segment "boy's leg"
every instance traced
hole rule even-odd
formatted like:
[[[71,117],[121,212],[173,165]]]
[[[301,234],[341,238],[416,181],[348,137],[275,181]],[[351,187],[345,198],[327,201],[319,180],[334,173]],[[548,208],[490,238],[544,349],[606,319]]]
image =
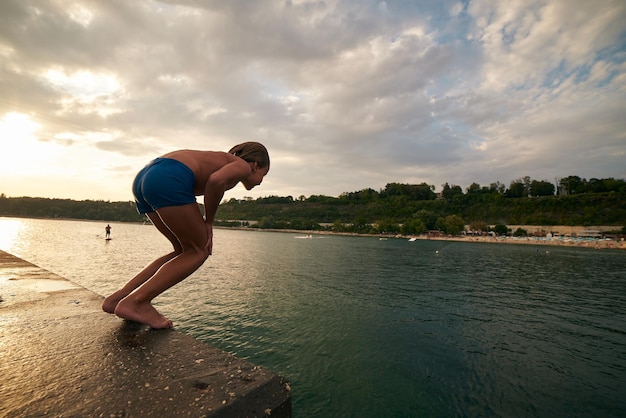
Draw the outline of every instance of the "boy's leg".
[[[114,313],[116,307],[119,301],[129,294],[155,274],[161,266],[173,258],[182,253],[182,246],[176,237],[162,221],[156,213],[152,212],[147,214],[153,224],[173,245],[174,251],[158,258],[147,266],[134,277],[123,287],[106,298],[102,305],[102,309],[108,313]]]
[[[200,267],[208,256],[208,251],[204,248],[208,239],[203,219],[197,203],[168,207],[157,210],[158,216],[162,222],[177,239],[182,248],[182,252],[162,265],[152,276],[118,303],[115,309],[115,314],[123,318],[145,323],[154,328],[164,328],[171,327],[171,322],[152,307],[151,300],[166,290],[184,279]]]

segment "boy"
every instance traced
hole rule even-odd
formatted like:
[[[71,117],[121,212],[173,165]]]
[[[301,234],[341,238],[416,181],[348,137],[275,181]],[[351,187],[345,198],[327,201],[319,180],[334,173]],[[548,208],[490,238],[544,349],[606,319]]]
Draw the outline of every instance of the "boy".
[[[184,150],[174,151],[152,161],[137,174],[133,186],[138,211],[148,217],[156,227],[174,246],[173,252],[160,257],[147,266],[123,287],[105,299],[101,308],[106,312],[113,313],[122,318],[143,323],[157,329],[173,327],[172,322],[156,310],[151,304],[152,299],[190,275],[200,267],[212,252],[212,227],[216,211],[225,191],[231,189],[240,182],[249,190],[260,184],[269,170],[270,162],[268,152],[262,144],[255,142],[245,142],[234,147],[227,153],[223,152]],[[197,195],[204,195],[205,215],[204,219],[195,200]]]

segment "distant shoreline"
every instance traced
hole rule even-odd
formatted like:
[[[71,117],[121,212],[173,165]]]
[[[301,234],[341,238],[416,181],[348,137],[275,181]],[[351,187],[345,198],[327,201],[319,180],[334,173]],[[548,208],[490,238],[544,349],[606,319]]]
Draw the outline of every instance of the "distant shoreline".
[[[595,239],[567,238],[563,237],[555,238],[529,237],[504,237],[482,236],[442,236],[436,237],[424,235],[412,235],[408,236],[400,235],[358,234],[359,233],[323,231],[283,229],[268,229],[241,227],[215,227],[221,229],[231,229],[258,232],[271,232],[292,233],[306,235],[330,235],[364,237],[390,239],[414,239],[422,241],[451,241],[475,243],[510,244],[551,246],[564,247],[573,247],[603,249],[619,249],[626,250],[626,241],[617,241],[610,239]]]
[[[426,237],[414,237],[420,240],[433,240],[448,241],[471,242],[477,242],[499,244],[537,245],[544,246],[571,247],[576,247],[600,249],[619,249],[626,250],[626,241],[620,241],[601,239],[551,238],[529,237]]]
[[[214,226],[217,229],[250,231],[253,232],[272,232],[291,233],[307,235],[330,235],[378,238],[397,239],[407,239],[442,241],[473,242],[501,244],[536,245],[546,246],[569,247],[591,248],[598,249],[617,249],[626,250],[626,241],[622,240],[618,241],[610,239],[600,239],[590,238],[586,239],[580,238],[558,237],[547,238],[541,237],[507,237],[479,236],[457,236],[397,235],[361,234],[349,232],[342,232],[311,230],[277,229],[270,229],[243,227]],[[53,220],[80,221],[98,223],[125,223],[142,224],[142,222],[109,221],[94,220],[75,218],[20,217],[3,215],[0,218],[32,219]],[[143,224],[147,224],[144,220]]]

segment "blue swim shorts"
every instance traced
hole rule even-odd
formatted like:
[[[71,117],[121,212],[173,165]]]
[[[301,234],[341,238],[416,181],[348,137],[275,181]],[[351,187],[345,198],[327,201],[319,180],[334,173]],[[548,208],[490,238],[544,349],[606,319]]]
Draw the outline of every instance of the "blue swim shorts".
[[[195,176],[192,170],[184,164],[176,160],[167,158],[157,158],[151,162],[138,173],[133,183],[133,193],[135,197],[138,212],[142,214],[153,212],[161,208],[171,206],[179,206],[196,202],[196,198],[194,192],[195,180]]]

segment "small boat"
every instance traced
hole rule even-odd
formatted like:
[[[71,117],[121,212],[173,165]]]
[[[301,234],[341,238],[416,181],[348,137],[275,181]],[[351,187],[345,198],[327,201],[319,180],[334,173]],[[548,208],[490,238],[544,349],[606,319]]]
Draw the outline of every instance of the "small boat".
[[[296,236],[293,238],[302,239],[309,239],[313,238],[312,234],[308,234],[304,236]]]

